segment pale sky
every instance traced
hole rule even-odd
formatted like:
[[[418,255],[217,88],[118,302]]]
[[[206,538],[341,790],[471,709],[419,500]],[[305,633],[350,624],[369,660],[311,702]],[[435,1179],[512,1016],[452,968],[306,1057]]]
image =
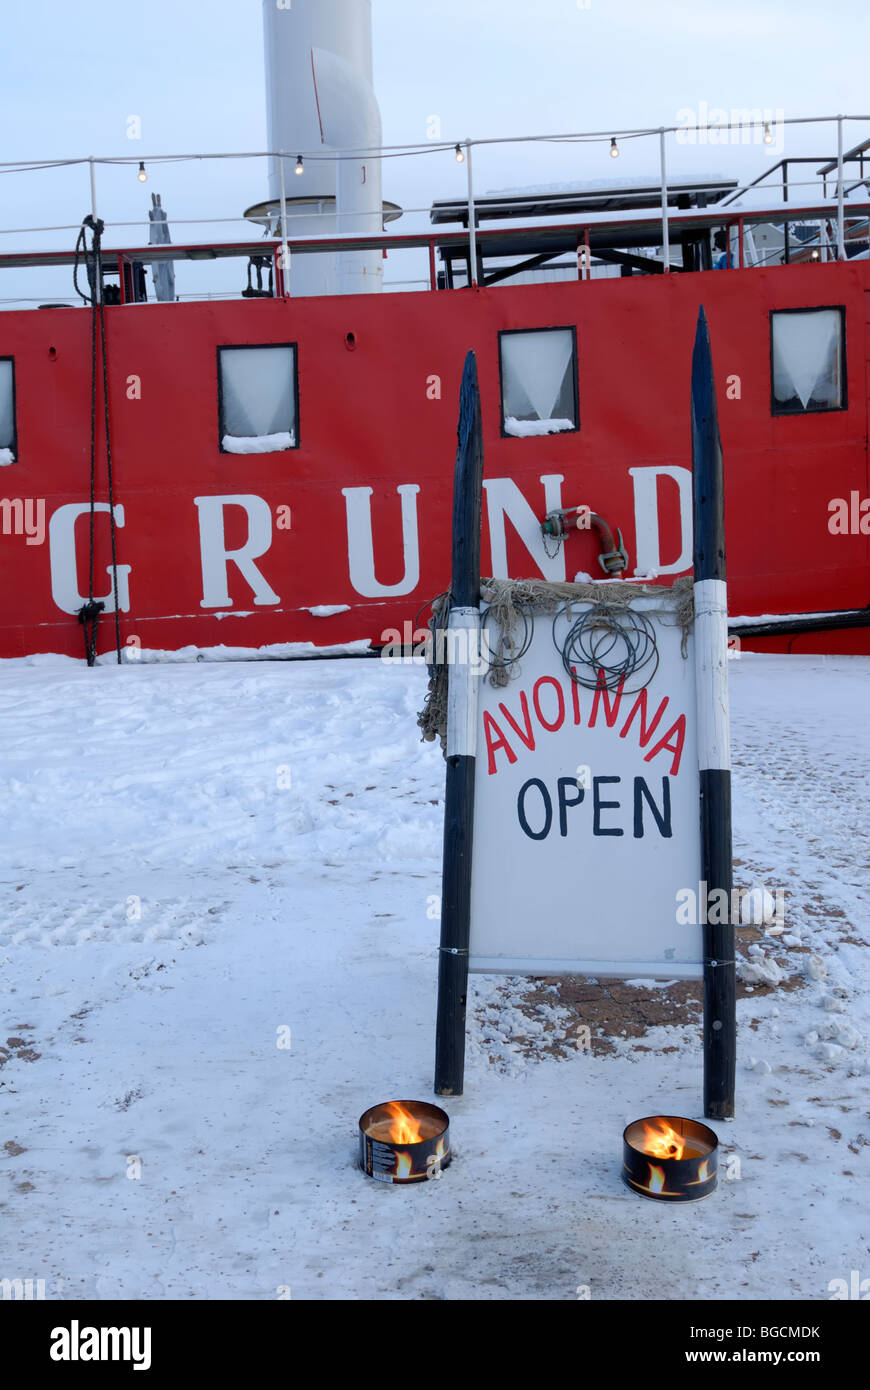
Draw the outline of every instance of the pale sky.
[[[425,141],[427,118],[438,114],[445,139],[673,124],[684,107],[766,107],[791,117],[868,111],[869,0],[729,0],[587,0],[537,0],[374,0],[375,78],[387,144]],[[265,149],[266,143],[260,0],[155,0],[134,7],[101,0],[80,7],[65,0],[41,0],[39,6],[16,4],[4,13],[3,82],[0,91],[1,159]],[[130,168],[99,170],[99,212],[108,221],[146,217],[152,189],[161,192],[171,217],[235,216],[265,194],[265,169],[241,163],[174,166],[154,172],[143,189]],[[512,185],[657,174],[657,152],[653,143],[625,148],[617,167],[605,147],[545,146],[479,151],[474,160],[480,191]],[[78,223],[90,204],[87,171],[76,169],[2,176],[2,229]],[[465,175],[448,154],[423,160],[396,160],[385,166],[384,195],[409,207],[463,191]],[[720,171],[750,177],[773,161],[763,148],[689,151],[675,148],[669,156],[672,173]],[[835,152],[833,131],[786,132],[785,154]],[[74,232],[0,236],[4,250],[72,245]],[[869,123],[847,129],[847,145],[870,136]],[[226,239],[251,235],[244,222],[219,229]],[[141,141],[126,138],[130,115],[142,118]],[[148,240],[133,229],[110,237],[115,244]]]

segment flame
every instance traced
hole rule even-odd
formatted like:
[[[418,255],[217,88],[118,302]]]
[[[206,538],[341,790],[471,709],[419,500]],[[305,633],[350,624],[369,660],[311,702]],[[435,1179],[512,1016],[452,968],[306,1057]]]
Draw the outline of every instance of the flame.
[[[436,1145],[435,1152],[429,1155],[426,1160],[426,1175],[429,1179],[442,1177],[442,1160],[445,1156],[446,1152],[446,1145],[443,1136],[437,1140]]]
[[[699,1166],[697,1178],[683,1182],[677,1192],[667,1188],[667,1177],[663,1167],[650,1163],[648,1167],[649,1176],[646,1186],[635,1179],[627,1167],[626,1171],[630,1184],[637,1190],[654,1196],[673,1197],[679,1197],[687,1189],[693,1186],[706,1184],[709,1179],[709,1159],[705,1159]]]
[[[644,1125],[642,1138],[644,1152],[654,1157],[665,1159],[680,1159],[685,1156],[686,1142],[663,1118]]]
[[[654,1165],[649,1164],[650,1174],[648,1189],[651,1193],[659,1194],[665,1192],[665,1175],[663,1169]]]
[[[685,1186],[703,1185],[710,1179],[709,1166],[710,1159],[705,1159],[699,1166],[696,1178],[686,1183]]]
[[[635,1142],[629,1139],[629,1143],[648,1157],[648,1176],[646,1184],[635,1178],[629,1165],[624,1165],[630,1184],[638,1191],[654,1196],[669,1198],[689,1197],[688,1188],[709,1183],[711,1166],[715,1167],[715,1159],[707,1142],[700,1137],[682,1136],[666,1118],[660,1116],[638,1123],[639,1129],[632,1126],[632,1133],[639,1133],[639,1139]],[[673,1172],[667,1165],[678,1162],[695,1175],[675,1178]],[[675,1184],[677,1190],[670,1190],[669,1182]]]
[[[643,1184],[633,1177],[629,1170],[627,1170],[630,1185],[640,1192],[647,1193],[654,1196],[677,1197],[681,1193],[668,1190],[666,1183],[666,1176],[663,1168],[649,1163],[649,1178],[647,1184]]]
[[[396,1152],[397,1166],[394,1176],[395,1180],[403,1180],[411,1177],[412,1173],[412,1159],[410,1154],[399,1151]]]
[[[415,1117],[398,1102],[390,1102],[384,1107],[392,1117],[393,1123],[390,1128],[388,1142],[403,1144],[414,1144],[421,1141],[421,1121]]]

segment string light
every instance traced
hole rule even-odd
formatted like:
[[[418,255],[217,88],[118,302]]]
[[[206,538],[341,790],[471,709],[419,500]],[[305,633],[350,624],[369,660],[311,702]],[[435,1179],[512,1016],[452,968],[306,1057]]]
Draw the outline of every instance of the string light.
[[[465,155],[459,143],[457,143],[455,149],[455,158],[458,163],[463,163],[465,159]]]
[[[611,137],[611,145],[609,153],[611,158],[619,157],[620,152],[618,147],[616,137]]]
[[[771,131],[770,122],[765,122],[764,127],[763,140],[765,144],[769,145],[773,143],[774,138]]]
[[[295,167],[295,171],[296,175],[302,175],[304,172],[304,166],[303,157],[300,153],[297,158],[297,162]]]
[[[137,177],[138,181],[142,183],[147,182],[147,174],[144,162],[140,162]]]

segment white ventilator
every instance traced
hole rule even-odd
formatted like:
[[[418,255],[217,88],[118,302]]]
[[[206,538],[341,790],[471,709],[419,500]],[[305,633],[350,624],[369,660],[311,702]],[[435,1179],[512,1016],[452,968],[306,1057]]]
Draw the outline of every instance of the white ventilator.
[[[283,153],[284,159],[269,159],[269,203],[249,210],[247,216],[268,222],[274,233],[280,233],[281,162],[287,214],[286,238],[345,235],[378,235],[383,229],[382,179],[381,160],[374,155],[383,142],[380,114],[372,83],[372,0],[294,0],[284,8],[274,0],[264,0],[263,9],[269,151]],[[291,253],[290,292],[293,296],[378,292],[382,284],[382,256],[380,250],[316,254]],[[303,173],[296,173],[298,155],[302,154]]]

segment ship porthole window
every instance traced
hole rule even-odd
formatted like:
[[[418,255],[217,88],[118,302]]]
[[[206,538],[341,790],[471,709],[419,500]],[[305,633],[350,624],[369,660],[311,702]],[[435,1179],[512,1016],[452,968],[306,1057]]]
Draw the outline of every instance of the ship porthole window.
[[[17,456],[14,363],[12,358],[0,358],[0,466],[15,463]]]
[[[772,311],[770,316],[771,348],[771,410],[774,415],[806,414],[845,409],[847,405],[846,371],[845,312],[843,306],[826,306],[803,309]]]
[[[222,452],[237,454],[259,454],[285,451],[299,446],[297,352],[295,344],[270,344],[266,345],[224,346],[218,347],[218,388],[220,448]]]
[[[576,431],[579,427],[576,332],[572,326],[527,330],[505,330],[499,336],[502,426],[502,435],[520,438]]]

